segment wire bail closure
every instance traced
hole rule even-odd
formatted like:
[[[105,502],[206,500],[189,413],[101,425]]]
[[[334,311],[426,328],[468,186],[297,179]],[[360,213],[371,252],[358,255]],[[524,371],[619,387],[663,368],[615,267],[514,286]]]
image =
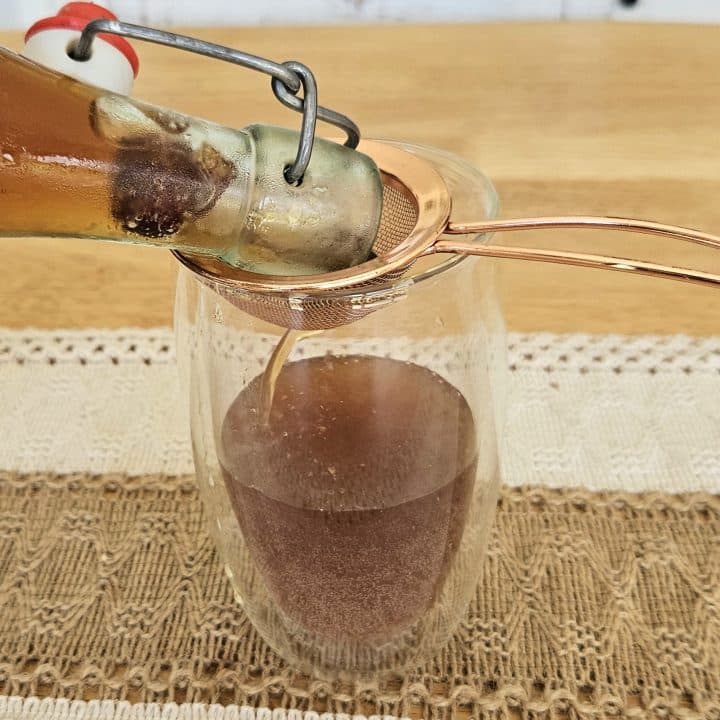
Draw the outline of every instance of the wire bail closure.
[[[85,26],[77,43],[70,54],[74,60],[83,61],[90,58],[93,40],[98,33],[112,34],[171,47],[239,65],[271,76],[271,89],[278,100],[285,106],[302,114],[302,120],[299,145],[294,162],[283,170],[286,181],[291,184],[299,184],[311,160],[316,124],[318,119],[340,128],[346,135],[345,146],[355,150],[360,140],[360,129],[350,118],[338,112],[318,105],[316,80],[310,68],[298,61],[277,62],[193,37],[110,19],[101,18],[90,22]],[[303,97],[297,96],[302,88]]]

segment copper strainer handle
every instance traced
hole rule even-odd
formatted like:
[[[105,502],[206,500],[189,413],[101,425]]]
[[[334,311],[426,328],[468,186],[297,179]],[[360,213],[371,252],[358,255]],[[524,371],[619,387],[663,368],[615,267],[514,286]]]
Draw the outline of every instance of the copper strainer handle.
[[[499,246],[451,239],[441,239],[434,243],[431,251],[439,253],[453,253],[551,263],[617,271],[677,280],[720,287],[720,275],[689,268],[665,265],[627,258],[536,248]],[[572,228],[601,229],[658,235],[720,249],[720,237],[691,229],[648,221],[613,217],[562,217],[558,216],[459,223],[449,222],[444,233],[462,235],[483,233],[506,232],[548,228]]]

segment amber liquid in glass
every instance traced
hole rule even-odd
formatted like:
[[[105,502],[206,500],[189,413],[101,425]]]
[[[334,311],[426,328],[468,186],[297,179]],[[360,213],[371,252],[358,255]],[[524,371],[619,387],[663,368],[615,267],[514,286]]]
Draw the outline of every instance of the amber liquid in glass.
[[[226,485],[250,558],[274,602],[293,623],[320,636],[361,640],[385,637],[409,628],[437,599],[463,534],[477,468],[476,432],[470,408],[460,392],[435,373],[412,363],[368,356],[327,357],[299,360],[286,365],[278,377],[268,423],[262,421],[261,378],[256,378],[235,398],[224,420],[219,454]]]

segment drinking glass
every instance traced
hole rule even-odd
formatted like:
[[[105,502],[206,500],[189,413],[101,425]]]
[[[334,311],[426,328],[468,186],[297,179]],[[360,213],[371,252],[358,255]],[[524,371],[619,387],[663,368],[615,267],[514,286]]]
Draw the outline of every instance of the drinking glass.
[[[498,445],[505,393],[505,331],[493,283],[493,260],[439,254],[418,260],[408,273],[383,285],[341,291],[344,305],[360,309],[354,319],[327,329],[291,330],[263,319],[251,310],[264,300],[243,289],[221,294],[200,275],[183,266],[179,274],[175,313],[179,364],[190,411],[192,444],[198,484],[219,556],[237,597],[255,627],[270,646],[299,670],[322,677],[358,678],[419,664],[443,647],[464,615],[476,584],[496,504],[500,478]],[[452,192],[454,220],[496,216],[497,202],[493,186],[480,172],[459,159],[434,149],[402,145],[436,165]],[[297,328],[310,308],[308,298],[300,294],[290,300]]]

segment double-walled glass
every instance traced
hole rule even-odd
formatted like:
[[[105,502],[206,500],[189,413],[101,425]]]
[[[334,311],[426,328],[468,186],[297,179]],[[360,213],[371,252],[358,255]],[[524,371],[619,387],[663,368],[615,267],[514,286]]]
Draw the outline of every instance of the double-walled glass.
[[[330,329],[291,332],[247,312],[256,299],[237,291],[228,301],[188,269],[181,268],[177,294],[176,327],[181,370],[190,403],[193,451],[199,487],[224,568],[248,616],[267,642],[298,669],[321,676],[359,677],[414,665],[434,654],[448,639],[466,610],[477,580],[499,489],[498,427],[503,413],[505,360],[504,329],[494,290],[492,260],[440,255],[418,261],[409,275],[380,287],[345,292],[344,302],[371,310],[361,318]],[[405,147],[436,164],[451,189],[454,220],[493,216],[497,210],[494,189],[481,174],[456,158],[427,148]],[[301,319],[307,299],[299,296],[290,304]]]

